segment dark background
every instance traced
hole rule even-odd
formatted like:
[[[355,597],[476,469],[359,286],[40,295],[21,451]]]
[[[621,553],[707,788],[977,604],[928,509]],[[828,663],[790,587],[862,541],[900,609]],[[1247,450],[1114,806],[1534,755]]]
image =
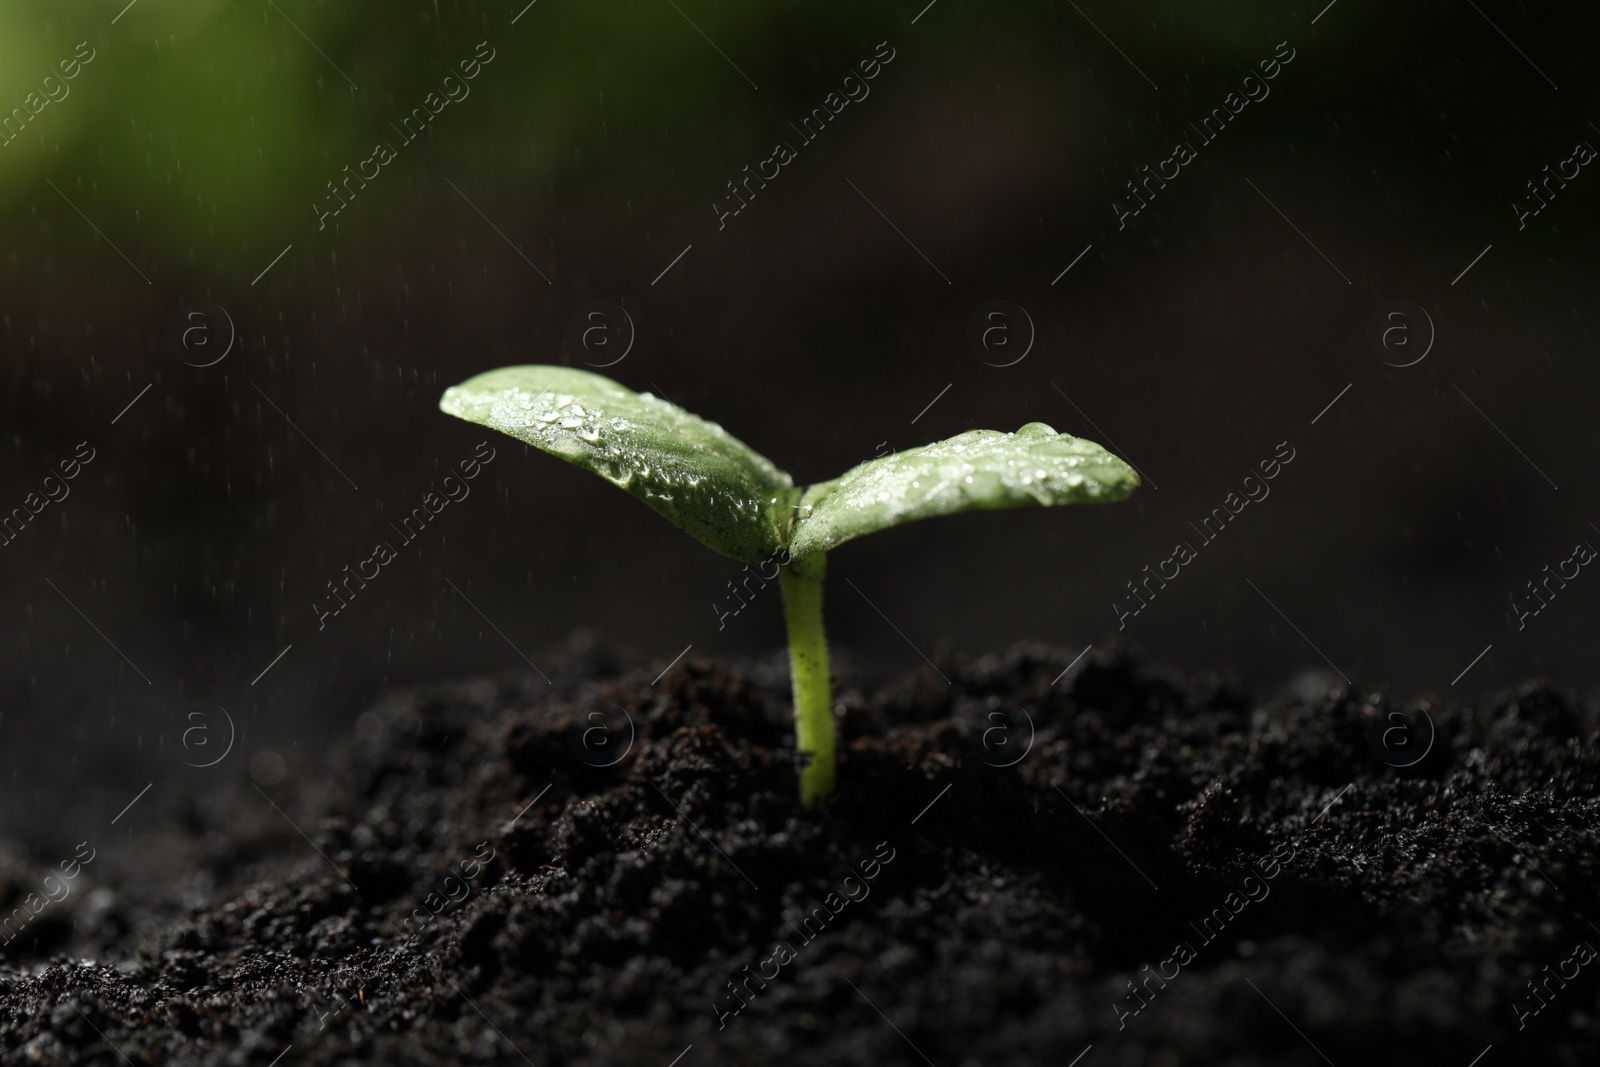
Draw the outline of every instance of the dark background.
[[[991,513],[898,528],[832,553],[829,632],[842,667],[861,679],[1032,638],[1075,649],[1111,637],[1124,583],[1158,560],[1283,440],[1296,459],[1122,634],[1161,662],[1241,672],[1268,689],[1305,666],[1399,692],[1464,698],[1538,674],[1588,692],[1600,679],[1593,651],[1599,578],[1586,572],[1519,632],[1508,597],[1597,531],[1593,261],[1600,179],[1591,163],[1521,232],[1511,202],[1580,140],[1600,147],[1592,80],[1596,14],[1573,5],[1324,2],[1173,4],[920,2],[891,5],[557,0],[484,4],[431,0],[136,3],[94,1],[0,9],[0,102],[13,107],[85,39],[97,57],[0,155],[0,343],[4,351],[1,507],[11,509],[84,440],[98,457],[13,543],[0,547],[0,816],[26,845],[87,835],[152,780],[151,808],[234,781],[266,750],[283,756],[292,782],[384,685],[515,669],[581,627],[638,661],[773,654],[783,643],[776,589],[718,631],[713,605],[739,571],[610,486],[506,439],[483,477],[321,632],[310,604],[487,434],[436,410],[444,387],[506,362],[580,362],[565,340],[575,309],[598,298],[626,306],[638,336],[609,375],[712,418],[806,482],[830,477],[881,449],[1036,420],[1107,443],[1148,475],[1146,487],[1119,507]],[[836,121],[720,232],[711,204],[884,40],[897,56]],[[1285,40],[1296,59],[1121,231],[1111,201]],[[495,60],[321,233],[311,204],[485,40]],[[1025,307],[1037,339],[1020,364],[994,368],[968,346],[968,318],[993,298]],[[1422,306],[1438,335],[1421,363],[1390,368],[1365,338],[1374,311],[1398,299]],[[236,724],[236,748],[215,769],[193,771],[227,740],[218,707]],[[210,309],[188,348],[175,343],[196,300]]]

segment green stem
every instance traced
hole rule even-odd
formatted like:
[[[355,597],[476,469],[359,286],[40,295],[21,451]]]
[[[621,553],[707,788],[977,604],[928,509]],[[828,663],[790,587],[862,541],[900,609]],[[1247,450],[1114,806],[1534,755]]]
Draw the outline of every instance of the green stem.
[[[822,599],[825,555],[819,554],[800,562],[779,568],[790,654],[797,744],[801,762],[800,787],[802,801],[808,808],[825,809],[834,791],[836,776],[831,688],[827,648],[822,619]]]

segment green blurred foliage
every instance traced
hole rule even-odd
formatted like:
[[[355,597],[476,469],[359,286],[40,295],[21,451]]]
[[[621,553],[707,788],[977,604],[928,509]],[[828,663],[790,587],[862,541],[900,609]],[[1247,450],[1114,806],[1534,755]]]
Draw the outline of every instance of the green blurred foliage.
[[[720,184],[722,172],[765,146],[789,114],[805,109],[878,40],[917,34],[920,48],[974,34],[1016,41],[1019,74],[1049,85],[1059,77],[1059,42],[1037,41],[1039,4],[1010,3],[987,6],[944,0],[912,29],[913,5],[752,4],[723,0],[540,1],[512,25],[522,0],[487,5],[443,0],[344,2],[325,0],[140,0],[124,12],[122,0],[68,0],[43,11],[31,3],[0,6],[0,100],[16,107],[83,40],[98,53],[62,99],[34,118],[23,135],[0,150],[0,196],[8,206],[50,194],[42,179],[84,194],[122,234],[136,224],[151,255],[164,260],[202,247],[227,257],[253,242],[274,243],[314,219],[309,205],[344,165],[355,163],[483,40],[497,50],[497,59],[473,85],[471,98],[441,113],[429,143],[407,146],[402,169],[414,178],[440,161],[494,168],[496,182],[514,182],[532,196],[547,196],[566,179],[643,198],[665,191],[664,210],[689,182]],[[1262,3],[1103,10],[1098,26],[1137,41],[1152,63],[1189,54],[1252,56],[1262,49],[1272,17]],[[1069,4],[1044,13],[1063,35],[1081,38],[1090,28]],[[661,160],[668,155],[704,167],[700,175]],[[733,63],[760,82],[753,91]],[[366,225],[391,225],[373,214]]]
[[[685,214],[709,221],[708,202],[740,167],[769,153],[772,143],[882,39],[910,57],[872,90],[933,131],[951,106],[1017,123],[1022,132],[1057,131],[1077,145],[1061,185],[1104,199],[1185,120],[1212,107],[1247,67],[1284,38],[1325,58],[1300,64],[1273,104],[1230,139],[1234,148],[1254,140],[1290,150],[1303,136],[1338,136],[1350,108],[1452,82],[1466,50],[1477,49],[1503,74],[1504,87],[1478,86],[1490,101],[1440,100],[1438,129],[1374,150],[1378,165],[1465,165],[1463,182],[1492,182],[1497,201],[1509,196],[1521,172],[1491,173],[1541,155],[1559,123],[1553,111],[1529,114],[1513,95],[1545,92],[1521,58],[1470,8],[1417,4],[1382,10],[1346,0],[1311,27],[1322,2],[1289,5],[1252,0],[1208,4],[943,0],[885,4],[655,0],[500,0],[143,0],[64,0],[0,5],[0,103],[15,107],[83,40],[98,52],[61,102],[52,104],[0,153],[0,220],[15,239],[32,231],[35,255],[50,256],[50,224],[75,218],[44,182],[48,179],[148,270],[252,271],[286,242],[316,231],[313,205],[346,165],[355,166],[483,40],[498,56],[471,85],[471,97],[439,114],[427,139],[404,147],[361,209],[341,216],[333,243],[396,230],[453,195],[442,179],[452,176],[500,212],[574,214],[590,234],[608,225],[638,233]],[[1522,20],[1506,24],[1561,77],[1573,70],[1581,34],[1543,40]],[[1494,136],[1454,146],[1455,128],[1471,122]],[[873,104],[879,122],[894,108]]]
[[[0,7],[0,100],[18,106],[81,40],[96,48],[96,58],[68,86],[71,94],[33,118],[22,136],[0,149],[0,195],[9,206],[48,191],[45,176],[67,191],[82,190],[113,218],[138,221],[154,254],[166,256],[187,246],[213,244],[225,251],[253,238],[272,241],[315,220],[310,205],[344,166],[366,158],[378,138],[398,144],[388,125],[419,105],[483,40],[496,50],[496,58],[470,86],[472,95],[438,115],[427,141],[405,147],[403,169],[415,176],[430,161],[473,158],[531,186],[582,162],[584,146],[602,138],[644,135],[683,117],[715,115],[732,73],[668,4],[576,4],[544,0],[512,27],[513,7],[450,3],[322,3],[233,0],[141,1],[111,25],[119,5],[77,0],[42,15],[26,4]],[[736,42],[774,16],[723,3],[698,15],[702,28]]]

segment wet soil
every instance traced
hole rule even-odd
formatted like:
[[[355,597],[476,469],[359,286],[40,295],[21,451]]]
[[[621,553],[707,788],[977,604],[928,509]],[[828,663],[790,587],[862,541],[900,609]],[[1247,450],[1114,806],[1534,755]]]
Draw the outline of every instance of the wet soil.
[[[733,666],[687,658],[659,680],[576,638],[547,673],[437,684],[390,693],[365,713],[318,773],[258,788],[247,779],[164,816],[133,860],[100,859],[81,869],[73,896],[45,908],[5,950],[0,977],[0,1060],[8,1064],[747,1064],[1359,1064],[1596,1064],[1600,1049],[1599,917],[1600,715],[1542,681],[1471,703],[1402,704],[1378,690],[1309,678],[1262,698],[1233,678],[1176,676],[1115,647],[1074,656],[1036,645],[981,659],[948,658],[881,686],[840,685],[841,792],[825,818],[797,808],[783,660]],[[1366,724],[1430,717],[1437,733],[1425,759],[1401,769],[1374,755]],[[59,858],[0,854],[0,896],[17,909]]]

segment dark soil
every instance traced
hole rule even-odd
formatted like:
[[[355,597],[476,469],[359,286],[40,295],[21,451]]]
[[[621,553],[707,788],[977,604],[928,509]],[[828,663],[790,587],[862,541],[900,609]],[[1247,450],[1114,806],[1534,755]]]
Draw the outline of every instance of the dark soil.
[[[1438,733],[1429,756],[1409,769],[1390,768],[1369,749],[1364,723],[1396,708],[1386,695],[1304,679],[1294,692],[1259,701],[1233,680],[1177,677],[1118,650],[1097,650],[1052,687],[1072,656],[1043,646],[939,665],[870,691],[841,686],[841,790],[827,818],[797,809],[783,660],[736,669],[689,658],[660,679],[576,640],[550,675],[440,684],[393,693],[364,715],[315,781],[286,780],[261,794],[246,781],[177,813],[140,851],[139,871],[97,860],[71,898],[46,910],[7,948],[0,999],[0,1058],[9,1063],[261,1064],[310,1064],[924,1064],[1410,1064],[1495,1065],[1600,1063],[1600,972],[1575,945],[1597,945],[1597,714],[1555,686],[1535,682],[1476,704],[1427,706]],[[1020,707],[1038,729],[1030,752],[1011,769],[986,765],[969,739]],[[16,908],[59,857],[3,861],[0,892]],[[618,766],[590,767],[628,743],[617,707],[631,715],[637,737]],[[409,946],[400,924],[441,907]]]

